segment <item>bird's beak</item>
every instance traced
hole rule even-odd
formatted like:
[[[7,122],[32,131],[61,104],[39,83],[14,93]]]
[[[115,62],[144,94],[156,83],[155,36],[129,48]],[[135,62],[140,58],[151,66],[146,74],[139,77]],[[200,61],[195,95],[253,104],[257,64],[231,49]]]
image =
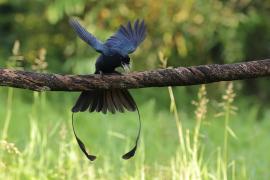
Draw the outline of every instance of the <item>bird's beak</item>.
[[[121,64],[123,69],[127,72],[130,72],[130,65],[125,63],[123,63]]]

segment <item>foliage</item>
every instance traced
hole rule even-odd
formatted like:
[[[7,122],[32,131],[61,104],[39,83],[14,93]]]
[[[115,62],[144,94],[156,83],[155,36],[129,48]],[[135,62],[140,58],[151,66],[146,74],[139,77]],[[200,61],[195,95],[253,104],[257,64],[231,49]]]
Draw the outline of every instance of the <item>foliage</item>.
[[[0,96],[2,100],[0,113],[1,117],[10,116],[10,124],[7,131],[9,135],[0,141],[0,179],[75,179],[79,178],[112,179],[177,179],[181,178],[192,179],[268,179],[270,175],[268,170],[270,157],[264,150],[270,147],[267,134],[270,126],[269,120],[269,111],[264,114],[262,123],[256,124],[258,117],[258,105],[251,106],[236,99],[235,105],[240,109],[236,114],[229,116],[230,127],[237,136],[237,139],[227,135],[227,145],[225,150],[223,141],[224,137],[221,132],[229,126],[224,126],[224,117],[212,115],[221,112],[226,116],[228,107],[227,99],[223,99],[221,104],[225,104],[223,111],[215,108],[216,100],[207,98],[206,87],[202,85],[195,103],[196,107],[185,111],[175,106],[177,99],[173,103],[178,111],[177,116],[163,110],[156,112],[153,107],[157,105],[154,100],[140,105],[143,119],[143,133],[139,149],[135,157],[128,161],[121,160],[121,154],[127,150],[133,142],[133,137],[136,133],[136,113],[112,115],[101,115],[97,113],[76,115],[76,127],[82,138],[87,142],[86,146],[98,154],[98,158],[94,163],[90,163],[83,155],[77,145],[72,133],[69,108],[75,96],[69,97],[61,93],[47,94],[47,103],[43,104],[42,94],[34,92],[29,100],[24,99],[20,90],[15,90],[12,97],[4,98],[8,92],[2,89]],[[179,141],[179,132],[174,123],[180,120],[182,131],[183,142]],[[1,134],[3,126],[6,120],[0,122]],[[180,103],[180,107],[188,106],[189,103]],[[225,160],[222,152],[228,152]],[[12,105],[5,105],[11,101]],[[9,116],[8,110],[12,112]],[[175,122],[174,118],[178,117]]]
[[[41,48],[47,50],[48,71],[64,73],[92,73],[94,61],[98,57],[96,53],[77,37],[68,24],[68,17],[73,16],[79,16],[86,28],[102,40],[106,39],[118,28],[120,24],[125,23],[129,20],[133,21],[138,18],[145,19],[148,27],[148,36],[142,46],[132,57],[134,61],[134,70],[143,70],[157,68],[159,64],[157,55],[160,50],[169,59],[168,66],[183,66],[213,63],[228,63],[249,60],[266,58],[270,57],[270,26],[269,15],[270,3],[266,1],[259,2],[247,0],[235,1],[204,0],[200,1],[188,0],[180,1],[176,0],[164,1],[133,0],[124,2],[116,1],[77,0],[37,1],[29,0],[26,7],[24,1],[12,0],[13,1],[0,0],[0,65],[4,66],[14,41],[19,39],[21,43],[21,53],[27,62],[26,68],[30,69]],[[268,95],[269,81],[255,81],[251,89],[246,83],[243,87],[250,95],[258,94],[263,101]]]
[[[269,107],[263,104],[269,103],[269,81],[263,80],[242,82],[232,84],[220,83],[198,87],[164,88],[157,89],[150,88],[142,90],[132,91],[142,111],[143,127],[143,135],[137,156],[128,162],[120,160],[121,153],[126,151],[132,141],[132,137],[127,137],[126,134],[135,134],[136,123],[134,114],[116,115],[78,114],[76,125],[87,146],[100,155],[95,164],[90,164],[79,151],[70,127],[70,109],[77,95],[70,93],[39,93],[0,87],[0,131],[2,136],[0,140],[0,179],[76,179],[80,178],[105,179],[111,178],[118,179],[177,179],[186,177],[192,179],[270,179],[269,168],[270,156],[264,151],[270,147],[268,138],[270,125],[269,120]],[[270,1],[232,0],[181,0],[156,1],[149,0],[114,1],[80,0],[42,0],[36,1],[0,0],[0,66],[4,67],[31,70],[42,72],[73,73],[92,73],[98,54],[79,39],[68,25],[68,17],[78,16],[86,28],[102,40],[108,38],[123,23],[144,18],[148,27],[148,35],[144,43],[132,56],[134,70],[147,70],[161,67],[158,59],[162,59],[162,67],[197,65],[211,63],[229,63],[247,60],[270,58]]]

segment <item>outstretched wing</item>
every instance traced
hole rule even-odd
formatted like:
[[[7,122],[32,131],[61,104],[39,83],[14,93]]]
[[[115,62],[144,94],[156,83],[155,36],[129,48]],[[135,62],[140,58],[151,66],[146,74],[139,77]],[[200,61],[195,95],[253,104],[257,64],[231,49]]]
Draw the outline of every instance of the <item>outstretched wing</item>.
[[[102,42],[95,37],[90,33],[83,27],[80,24],[76,19],[73,18],[69,20],[69,22],[71,26],[75,31],[80,38],[92,47],[98,52],[103,53],[105,51],[105,47]]]
[[[136,49],[145,38],[146,36],[146,26],[143,20],[141,22],[138,20],[136,20],[133,26],[133,28],[130,22],[125,26],[121,25],[117,32],[106,41],[105,44],[108,48],[116,50],[122,54],[122,55],[126,55],[131,53],[135,51]]]

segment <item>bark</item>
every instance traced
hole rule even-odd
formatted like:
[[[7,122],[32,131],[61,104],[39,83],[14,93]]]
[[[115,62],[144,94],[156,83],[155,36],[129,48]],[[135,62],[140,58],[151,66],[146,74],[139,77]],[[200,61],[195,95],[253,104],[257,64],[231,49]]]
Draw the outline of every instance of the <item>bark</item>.
[[[122,75],[77,75],[66,75],[43,73],[30,72],[10,69],[0,69],[0,86],[6,86],[27,89],[37,91],[83,91],[93,89],[109,89],[113,88],[118,89],[129,89],[153,87],[174,86],[184,86],[204,84],[222,81],[229,81],[263,77],[270,76],[270,59],[230,64],[218,65],[218,64],[194,66],[190,67],[183,67],[162,69],[140,72],[135,72]]]

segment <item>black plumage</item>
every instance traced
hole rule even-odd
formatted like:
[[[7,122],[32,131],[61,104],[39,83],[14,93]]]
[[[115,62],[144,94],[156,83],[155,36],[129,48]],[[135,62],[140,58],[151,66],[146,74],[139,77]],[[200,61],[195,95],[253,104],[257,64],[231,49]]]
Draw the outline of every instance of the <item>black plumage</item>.
[[[80,24],[76,19],[71,19],[70,24],[79,37],[98,52],[102,54],[97,58],[95,66],[95,74],[114,74],[112,73],[121,74],[114,70],[118,67],[121,67],[126,70],[130,64],[130,59],[129,54],[135,51],[138,46],[142,43],[146,36],[146,26],[144,21],[136,20],[133,27],[129,21],[126,26],[121,25],[115,34],[108,38],[104,43],[99,40],[90,33],[83,27]],[[97,90],[85,91],[81,93],[75,104],[72,109],[72,113],[88,111],[93,112],[95,111],[104,113],[104,114],[108,112],[112,113],[128,111],[136,111],[137,107],[136,103],[127,89],[110,89],[108,90]],[[136,150],[139,134],[138,134],[135,147],[129,152],[125,154],[123,158],[127,159],[133,156]],[[93,160],[88,157],[92,155],[90,155],[86,152],[85,147],[81,141],[78,138],[75,132],[74,133],[77,140],[82,150],[89,160]]]

